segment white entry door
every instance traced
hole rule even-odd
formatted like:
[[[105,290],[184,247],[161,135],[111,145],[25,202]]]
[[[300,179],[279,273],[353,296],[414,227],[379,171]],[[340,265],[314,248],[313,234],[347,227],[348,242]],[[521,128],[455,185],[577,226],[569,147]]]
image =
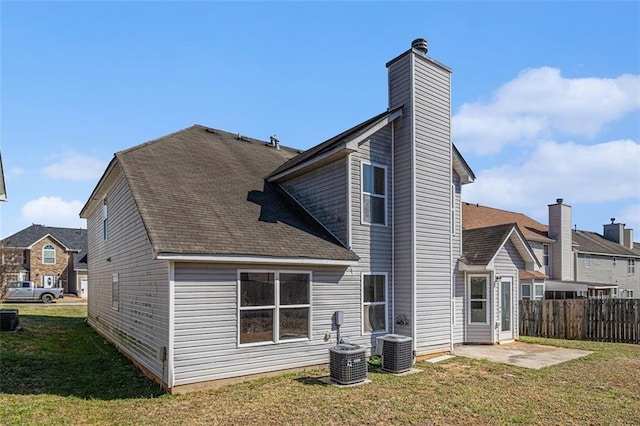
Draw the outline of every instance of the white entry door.
[[[86,278],[81,278],[80,287],[80,295],[78,295],[82,298],[87,298],[88,296],[88,279]]]
[[[500,279],[499,298],[499,325],[500,323],[499,340],[502,341],[513,340],[514,336],[514,316],[513,301],[514,297],[513,289],[514,291],[513,278],[509,277],[504,277]]]
[[[57,280],[57,276],[55,275],[43,275],[42,278],[42,286],[45,288],[51,288],[56,286]]]

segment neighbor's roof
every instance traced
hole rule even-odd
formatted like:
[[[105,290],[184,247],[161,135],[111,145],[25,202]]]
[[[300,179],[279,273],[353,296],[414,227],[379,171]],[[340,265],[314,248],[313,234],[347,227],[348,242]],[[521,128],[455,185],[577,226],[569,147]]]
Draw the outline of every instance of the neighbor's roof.
[[[5,201],[8,199],[7,198],[4,175],[1,154],[0,155],[0,201]]]
[[[629,249],[615,242],[610,240],[599,234],[594,232],[578,230],[572,230],[572,239],[574,243],[574,248],[579,252],[595,254],[616,255],[630,257],[640,257],[640,253]]]
[[[477,204],[462,202],[462,225],[464,230],[473,229],[502,224],[516,223],[520,230],[527,240],[533,240],[543,242],[552,242],[555,241],[548,236],[548,227],[523,214],[484,206]]]
[[[299,152],[288,148],[276,149],[265,142],[197,125],[115,154],[138,207],[155,253],[221,255],[300,258],[356,261],[359,257],[344,246],[275,184],[266,182],[265,177]]]
[[[74,257],[74,267],[77,269],[86,269],[86,255],[88,247],[87,234],[87,229],[54,227],[45,226],[36,224],[30,226],[2,240],[10,247],[26,249],[48,235],[50,235],[61,244],[64,246],[67,251],[79,252]]]

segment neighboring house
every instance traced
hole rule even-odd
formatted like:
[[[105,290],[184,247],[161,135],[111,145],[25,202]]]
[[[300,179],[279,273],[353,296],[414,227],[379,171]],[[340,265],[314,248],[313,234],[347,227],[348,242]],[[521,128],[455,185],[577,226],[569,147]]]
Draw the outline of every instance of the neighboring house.
[[[426,56],[426,41],[419,39],[406,51],[388,63],[389,109],[302,153],[279,145],[275,137],[268,142],[197,125],[115,154],[80,214],[88,222],[90,293],[88,304],[88,323],[136,363],[144,372],[175,393],[212,386],[216,381],[328,363],[328,349],[336,343],[335,311],[344,312],[341,336],[371,351],[378,337],[392,332],[412,337],[415,356],[447,352],[473,334],[471,327],[482,325],[478,340],[490,343],[517,339],[518,271],[536,264],[517,226],[499,234],[493,260],[481,265],[462,264],[461,188],[476,178],[451,141],[450,69]],[[513,315],[500,322],[500,295],[494,288],[501,290]]]
[[[18,265],[6,277],[6,281],[34,281],[38,287],[62,287],[66,293],[73,293],[83,297],[87,297],[87,230],[81,229],[50,227],[34,224],[8,237],[3,240],[4,246],[15,254],[9,259],[3,259],[3,262],[10,262]]]
[[[561,198],[548,206],[549,216],[549,226],[544,225],[522,214],[463,202],[463,226],[465,230],[506,223],[517,223],[542,266],[541,271],[547,275],[547,279],[539,278],[533,280],[534,297],[544,294],[547,299],[559,299],[585,297],[610,297],[633,298],[638,296],[640,289],[640,273],[635,266],[640,260],[640,251],[633,242],[633,234],[631,229],[626,229],[624,224],[615,223],[615,219],[609,224],[604,225],[602,234],[582,230],[572,229],[571,206],[565,204]],[[522,297],[526,299],[527,289],[522,288]]]

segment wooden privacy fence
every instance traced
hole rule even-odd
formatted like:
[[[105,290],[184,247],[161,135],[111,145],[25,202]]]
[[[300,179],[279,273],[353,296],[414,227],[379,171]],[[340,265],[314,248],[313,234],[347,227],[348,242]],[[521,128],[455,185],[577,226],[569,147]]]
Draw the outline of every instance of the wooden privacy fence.
[[[576,300],[519,300],[519,329],[520,335],[525,336],[627,343],[640,344],[640,299],[580,299]]]

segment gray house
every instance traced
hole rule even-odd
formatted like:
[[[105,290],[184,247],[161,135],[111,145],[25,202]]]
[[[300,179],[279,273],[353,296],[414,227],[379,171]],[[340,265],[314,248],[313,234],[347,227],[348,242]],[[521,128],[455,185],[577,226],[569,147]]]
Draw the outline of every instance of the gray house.
[[[175,393],[213,386],[218,381],[328,363],[328,349],[336,344],[335,311],[345,312],[341,336],[372,350],[377,337],[391,332],[411,336],[416,357],[449,351],[468,336],[469,310],[484,302],[484,312],[499,312],[499,298],[477,301],[462,264],[461,187],[474,181],[474,174],[451,142],[451,70],[427,56],[426,40],[417,39],[409,50],[387,63],[389,79],[389,104],[387,110],[304,152],[282,146],[273,138],[268,142],[197,125],[115,154],[80,215],[88,220],[90,297],[87,316],[91,326],[129,356],[141,369]],[[518,253],[514,262],[533,265],[516,229],[502,240],[504,251]],[[511,307],[517,299],[518,273],[509,258],[510,282]],[[498,277],[491,270],[487,276],[491,283]],[[516,329],[515,313],[507,328]]]
[[[540,298],[557,299],[590,297],[599,298],[635,298],[640,294],[640,272],[635,268],[640,260],[640,250],[637,243],[633,243],[633,230],[612,219],[610,224],[604,224],[602,235],[596,232],[580,230],[572,226],[572,207],[565,203],[563,199],[557,199],[555,203],[548,205],[549,226],[540,223],[521,213],[507,211],[476,204],[462,203],[464,233],[474,229],[503,224],[516,223],[540,263],[540,271],[520,271],[520,290],[521,298]]]

